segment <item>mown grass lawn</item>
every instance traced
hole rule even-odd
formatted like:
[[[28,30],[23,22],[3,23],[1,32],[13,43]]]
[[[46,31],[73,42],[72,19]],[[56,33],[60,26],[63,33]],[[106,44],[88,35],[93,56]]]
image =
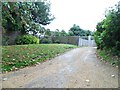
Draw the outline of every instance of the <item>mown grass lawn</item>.
[[[64,52],[77,47],[77,46],[65,44],[33,44],[29,45],[20,45],[4,46],[2,48],[2,72],[4,72],[16,70],[20,68],[22,68],[28,66],[34,65],[38,63],[42,62],[46,60],[50,60],[49,59],[54,57],[58,55],[59,54],[64,53]]]

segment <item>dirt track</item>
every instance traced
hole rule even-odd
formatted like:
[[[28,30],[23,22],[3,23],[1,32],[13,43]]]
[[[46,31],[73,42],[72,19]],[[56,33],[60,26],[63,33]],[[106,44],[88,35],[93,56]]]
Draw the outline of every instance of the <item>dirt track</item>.
[[[78,48],[65,53],[65,54],[59,56],[49,61],[47,61],[36,66],[24,68],[15,72],[11,72],[3,75],[3,78],[7,78],[8,79],[2,82],[3,88],[15,88],[13,87],[22,88],[45,88],[118,88],[118,68],[116,67],[112,67],[112,66],[101,61],[97,58],[95,52],[96,48],[90,47],[81,47],[83,48]],[[112,77],[111,75],[115,75],[115,78],[114,76]]]

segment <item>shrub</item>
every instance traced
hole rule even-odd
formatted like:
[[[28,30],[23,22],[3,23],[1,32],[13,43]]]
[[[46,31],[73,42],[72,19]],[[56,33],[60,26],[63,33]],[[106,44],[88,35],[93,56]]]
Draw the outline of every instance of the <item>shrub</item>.
[[[7,36],[3,36],[2,39],[2,45],[8,45],[9,41],[9,37]]]
[[[96,31],[94,34],[94,39],[96,43],[98,49],[100,49],[100,33]]]
[[[58,43],[59,45],[60,41],[59,40],[55,40],[54,43]]]
[[[15,41],[16,43],[16,44],[20,45],[25,44],[39,44],[39,39],[34,36],[30,35],[24,35],[22,36],[18,36]]]
[[[47,44],[52,43],[52,40],[49,38],[43,38],[41,41],[41,43],[43,43]]]
[[[120,41],[116,41],[116,48],[115,46],[116,50],[120,51],[118,50],[120,50]]]

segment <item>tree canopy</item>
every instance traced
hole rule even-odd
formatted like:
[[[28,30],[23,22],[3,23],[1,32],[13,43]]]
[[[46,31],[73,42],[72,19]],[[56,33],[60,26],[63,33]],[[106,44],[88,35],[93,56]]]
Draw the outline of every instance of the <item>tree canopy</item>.
[[[39,2],[2,2],[2,25],[4,29],[4,30],[9,31],[17,31],[15,30],[21,31],[24,35],[24,33],[28,33],[30,31],[34,31],[32,32],[37,33],[38,30],[41,30],[37,28],[41,27],[39,26],[41,25],[45,25],[50,24],[50,23],[54,18],[55,17],[51,15],[50,10],[50,3],[46,2],[42,2],[43,1]]]
[[[70,29],[69,31],[69,35],[72,36],[88,36],[92,34],[93,33],[89,30],[85,30],[81,29],[79,25],[74,24]]]

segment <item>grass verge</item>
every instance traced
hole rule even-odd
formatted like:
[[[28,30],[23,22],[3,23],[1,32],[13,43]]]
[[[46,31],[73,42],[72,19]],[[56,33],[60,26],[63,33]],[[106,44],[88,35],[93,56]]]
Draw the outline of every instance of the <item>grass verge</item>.
[[[58,55],[59,54],[64,53],[64,52],[74,48],[77,48],[77,46],[65,44],[33,44],[31,45],[20,45],[4,46],[2,48],[2,72],[5,72],[17,70],[20,68],[25,68],[23,67],[34,65],[49,59],[54,57]]]
[[[120,57],[114,55],[108,51],[106,50],[102,50],[98,49],[97,51],[97,55],[104,61],[110,63],[111,65],[118,66],[120,65]]]

